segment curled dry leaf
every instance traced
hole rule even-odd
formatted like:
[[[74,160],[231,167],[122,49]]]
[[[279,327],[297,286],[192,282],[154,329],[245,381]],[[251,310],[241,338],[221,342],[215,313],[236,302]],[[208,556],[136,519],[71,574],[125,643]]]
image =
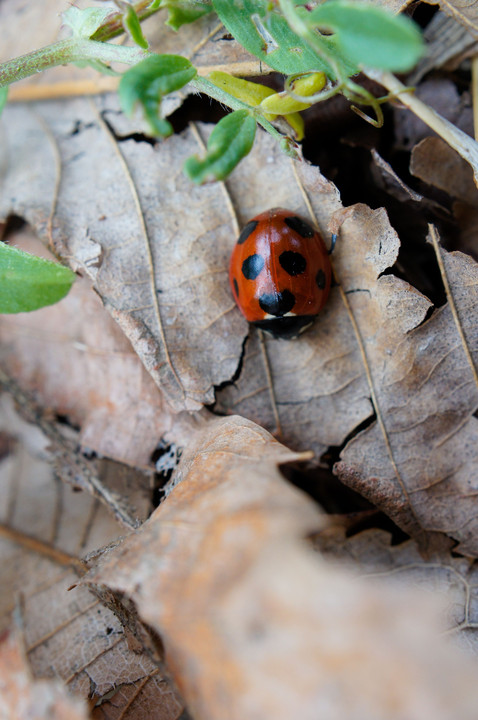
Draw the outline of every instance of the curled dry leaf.
[[[35,678],[50,678],[63,681],[69,692],[98,705],[92,717],[118,720],[131,711],[137,719],[174,720],[181,714],[182,705],[178,695],[142,648],[131,642],[116,616],[100,604],[99,600],[86,588],[69,589],[86,570],[80,556],[117,539],[122,529],[89,494],[77,492],[57,480],[50,465],[37,453],[41,450],[36,429],[12,417],[8,427],[13,436],[1,433],[9,450],[0,463],[0,562],[2,569],[2,592],[0,596],[0,632],[12,627],[12,613],[16,607],[20,614],[26,666]],[[8,676],[3,670],[0,674],[0,685]],[[0,715],[5,695],[0,693]],[[19,720],[26,720],[26,715],[19,715]]]
[[[247,718],[251,720],[305,718],[395,720],[474,718],[477,699],[475,670],[470,671],[470,661],[437,640],[430,628],[430,617],[436,615],[433,601],[363,581],[315,556],[303,537],[324,525],[324,518],[306,497],[283,482],[276,465],[297,458],[271,438],[263,429],[239,418],[216,420],[183,456],[171,493],[142,528],[112,551],[107,551],[85,581],[133,600],[143,620],[160,633],[166,648],[166,658],[196,720]]]
[[[478,582],[478,562],[452,554],[448,548],[435,549],[429,557],[425,558],[420,553],[416,543],[409,541],[393,546],[388,532],[372,529],[347,538],[343,528],[331,526],[314,537],[314,547],[326,556],[335,560],[346,561],[349,569],[360,576],[380,579],[395,580],[401,585],[417,588],[442,598],[445,602],[444,610],[445,622],[448,627],[448,635],[457,640],[460,645],[478,655],[478,636],[476,631],[478,620],[477,594]]]
[[[85,703],[68,695],[67,691],[61,683],[52,681],[39,681],[32,678],[28,664],[23,654],[23,650],[20,639],[14,633],[4,634],[0,637],[0,715],[7,720],[28,720],[33,717],[37,720],[86,720],[90,717]]]
[[[371,168],[378,185],[383,187],[386,191],[398,200],[402,202],[410,201],[417,202],[426,202],[425,198],[419,193],[415,191],[411,188],[398,176],[389,163],[384,160],[377,151],[373,148],[371,152],[373,163]]]
[[[413,148],[410,163],[410,172],[425,182],[447,192],[451,196],[467,203],[472,206],[476,206],[478,199],[478,190],[473,181],[473,174],[470,166],[439,137],[430,136],[422,140]]]

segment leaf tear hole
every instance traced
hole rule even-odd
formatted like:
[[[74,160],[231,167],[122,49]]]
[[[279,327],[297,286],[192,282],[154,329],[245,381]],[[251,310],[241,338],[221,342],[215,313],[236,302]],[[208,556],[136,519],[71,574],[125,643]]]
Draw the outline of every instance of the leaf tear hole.
[[[289,482],[304,492],[323,508],[327,514],[342,514],[362,512],[374,507],[363,497],[343,484],[337,477],[333,475],[330,469],[321,467],[309,468],[301,468],[300,465],[290,464],[280,466],[280,471]]]
[[[125,142],[131,140],[138,143],[146,143],[154,147],[158,144],[158,139],[139,132],[130,133],[123,135],[119,133],[107,118],[109,111],[102,111],[101,116],[105,124],[108,128],[110,132],[117,142]]]
[[[164,488],[170,479],[182,455],[182,447],[180,447],[173,442],[169,443],[163,438],[161,438],[156,448],[151,455],[151,461],[155,467],[154,485],[152,496],[152,502],[154,507],[158,506],[164,498]]]
[[[216,123],[228,114],[229,110],[222,105],[217,101],[204,94],[198,93],[193,95],[189,95],[184,101],[181,106],[167,117],[173,128],[175,133],[180,133],[192,122]]]
[[[225,388],[235,384],[241,375],[244,362],[247,343],[249,339],[249,333],[244,339],[242,344],[241,353],[239,359],[238,364],[235,371],[233,375],[230,379],[226,380],[219,384],[214,386],[215,395]],[[216,400],[209,405],[204,406],[217,415],[221,416],[225,415],[215,410],[215,406],[217,401]]]
[[[0,238],[3,242],[8,243],[11,236],[14,235],[26,227],[28,224],[25,219],[19,216],[14,214],[10,214],[6,219],[6,220],[0,223]],[[13,203],[16,198],[12,198]]]

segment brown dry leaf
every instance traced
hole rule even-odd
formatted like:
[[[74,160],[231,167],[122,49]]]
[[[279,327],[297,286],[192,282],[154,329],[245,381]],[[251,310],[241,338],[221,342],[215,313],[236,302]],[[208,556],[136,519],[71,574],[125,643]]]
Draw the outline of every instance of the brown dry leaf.
[[[413,95],[441,115],[445,119],[452,123],[458,128],[471,136],[473,135],[473,118],[471,98],[467,91],[460,95],[455,84],[446,78],[432,77],[420,83]],[[398,146],[410,150],[421,140],[430,135],[430,129],[419,117],[415,115],[406,107],[393,107],[395,133]]]
[[[9,416],[10,435],[2,434],[7,451],[0,462],[0,561],[2,569],[2,592],[0,596],[0,629],[12,627],[12,611],[21,610],[21,626],[28,666],[34,677],[61,679],[70,692],[98,706],[93,712],[93,718],[153,718],[157,720],[176,720],[182,712],[182,703],[156,665],[138,644],[132,644],[115,615],[84,587],[68,590],[86,570],[80,558],[83,554],[109,542],[116,541],[122,530],[99,503],[86,493],[80,493],[58,481],[45,457],[44,444],[36,428]]]
[[[410,163],[410,173],[427,183],[443,190],[453,197],[476,207],[478,200],[478,190],[473,181],[473,174],[469,165],[442,140],[437,137],[426,137],[413,148]]]
[[[341,455],[342,460],[335,469],[341,480],[372,500],[404,528],[421,527],[430,532],[442,531],[460,542],[460,552],[473,555],[478,554],[478,520],[476,512],[476,494],[478,485],[477,422],[475,416],[478,400],[476,357],[478,342],[477,308],[478,268],[476,262],[466,255],[439,250],[453,300],[434,312],[426,322],[417,327],[409,327],[401,337],[395,334],[394,327],[383,327],[376,334],[373,345],[367,344],[367,352],[373,361],[373,380],[380,423],[375,423],[350,441]],[[394,324],[405,318],[406,307],[402,293],[400,307],[398,296],[393,297],[393,306],[398,314]]]
[[[437,68],[455,69],[466,58],[476,55],[478,48],[477,40],[470,32],[453,17],[449,17],[439,11],[432,18],[424,30],[424,39],[426,43],[426,52],[407,79],[408,84],[412,86],[417,84],[430,70]]]
[[[91,292],[89,282],[79,279],[63,302],[34,312],[0,316],[0,363],[29,393],[33,393],[39,404],[67,418],[72,425],[81,428],[79,441],[84,448],[133,465],[147,466],[160,437],[171,428],[172,418],[158,388],[139,360],[125,336],[104,309],[97,295]],[[47,256],[42,245],[33,235],[28,227],[9,236],[9,243],[38,255]]]
[[[307,498],[281,480],[276,465],[297,458],[274,440],[262,429],[238,417],[212,422],[183,455],[171,492],[147,523],[115,549],[107,551],[85,580],[134,601],[142,619],[161,634],[169,664],[196,720],[300,718],[399,720],[475,718],[477,697],[475,664],[435,638],[429,620],[437,615],[432,599],[360,580],[314,555],[303,538],[315,528],[323,527],[324,518]]]
[[[387,163],[373,147],[371,153],[373,162],[371,169],[378,186],[381,186],[387,192],[401,202],[424,202],[426,205],[428,201],[419,193],[410,188],[397,174],[388,162]]]
[[[137,240],[134,228],[141,229],[131,193],[115,151],[117,147],[95,114],[83,115],[90,107],[79,101],[64,108],[61,117],[54,104],[38,106],[55,131],[64,158],[62,180],[54,223],[57,247],[93,278],[106,304],[132,340],[139,355],[176,407],[195,407],[213,397],[213,386],[233,376],[248,327],[231,301],[226,272],[228,252],[232,241],[232,220],[223,190],[218,184],[193,189],[177,167],[196,141],[189,130],[155,147],[130,140],[120,144],[139,192],[153,246],[140,234]],[[376,452],[381,459],[380,472],[373,455],[357,458],[357,466],[347,460],[339,472],[363,492],[407,530],[418,536],[423,529],[448,531],[470,551],[477,546],[470,526],[462,534],[458,520],[470,512],[459,481],[448,494],[455,514],[451,526],[430,504],[416,509],[414,473],[401,468],[402,459],[395,448],[396,428],[388,406],[381,396],[392,361],[404,363],[394,373],[426,375],[435,362],[436,341],[416,357],[397,355],[432,308],[428,299],[402,280],[386,273],[396,260],[399,242],[384,211],[357,206],[342,213],[336,188],[303,162],[296,169],[326,238],[331,220],[343,223],[333,263],[340,286],[333,289],[329,303],[313,329],[296,343],[266,339],[272,375],[272,386],[257,338],[250,342],[238,382],[220,392],[217,409],[223,412],[239,412],[275,430],[278,419],[286,442],[296,449],[313,449],[319,458],[330,446],[340,446],[362,421],[373,418],[370,383],[374,384],[382,428],[378,435]],[[254,151],[229,178],[227,188],[241,223],[268,206],[283,205],[307,215],[307,207],[292,165],[269,136],[259,132]],[[407,441],[414,456],[429,456],[450,428],[450,418],[463,423],[474,412],[476,397],[467,390],[466,401],[457,414],[455,398],[446,391],[450,384],[462,384],[464,370],[459,354],[448,357],[452,367],[415,391],[415,403],[427,403],[434,430],[427,426],[425,439],[412,431]],[[39,142],[37,118],[23,108],[11,108],[22,131],[11,139],[17,154],[2,200],[9,210],[25,216],[42,232],[49,212],[53,190],[39,203],[32,195],[40,190],[39,181],[28,186],[24,181],[27,149],[29,166],[37,167],[32,137]],[[461,345],[447,308],[434,314],[432,325],[441,321],[449,343]],[[401,424],[415,425],[415,411],[405,407]],[[476,327],[471,315],[467,317],[471,348]],[[400,469],[390,478],[387,470],[391,456]],[[155,262],[154,284],[149,274],[149,248]],[[83,117],[79,132],[71,134],[77,114]],[[106,167],[110,186],[97,178]],[[120,194],[124,192],[125,208],[117,212]],[[171,179],[169,164],[174,153],[175,173]],[[369,478],[386,476],[385,486]],[[162,344],[159,320],[167,343]],[[105,100],[104,111],[114,112]],[[61,126],[71,129],[62,135]]]
[[[475,419],[478,395],[472,370],[465,353],[467,347],[476,354],[478,328],[476,320],[476,263],[465,255],[442,253],[465,334],[463,342],[449,306],[439,309],[423,324],[432,303],[408,284],[390,274],[382,274],[395,262],[399,242],[383,211],[356,206],[345,211],[338,246],[334,256],[334,266],[341,288],[334,288],[329,302],[312,331],[293,343],[266,338],[266,343],[278,416],[286,442],[296,448],[312,448],[319,456],[330,446],[340,446],[351,431],[364,419],[373,417],[370,402],[372,383],[375,396],[373,402],[379,421],[349,444],[338,469],[340,478],[382,508],[407,531],[418,536],[422,530],[447,532],[462,543],[463,552],[478,552],[478,535],[474,519],[474,495],[476,488]],[[261,346],[256,335],[247,347],[241,375],[236,382],[219,393],[218,409],[223,412],[239,412],[274,430],[275,422],[266,372],[261,370]],[[319,216],[330,210],[326,185],[314,169],[303,165],[299,172]]]
[[[295,342],[264,338],[272,375],[272,387],[284,440],[294,448],[313,449],[319,458],[330,446],[340,446],[355,427],[373,414],[363,362],[352,324],[339,287],[333,287],[330,299],[312,329]],[[401,326],[395,325],[395,331],[399,336],[421,322],[430,306],[429,301],[404,282],[388,275],[376,280],[396,259],[400,243],[383,209],[373,211],[360,204],[345,211],[339,239],[333,258],[335,272],[354,314],[358,314],[362,333],[373,342],[381,323],[389,326],[391,317],[399,311],[403,314]],[[218,393],[217,409],[222,412],[233,411],[248,416],[273,430],[275,423],[271,393],[261,353],[258,335],[254,334],[248,344],[241,374],[236,382]],[[325,180],[316,169],[304,164],[298,168],[300,179],[310,198],[322,232],[327,238],[330,219],[341,207],[335,186]],[[291,166],[288,175],[283,176],[284,186],[295,201],[292,207],[304,213],[296,198],[298,182]],[[228,184],[234,199],[236,183],[240,186],[240,172]]]
[[[117,143],[92,102],[80,100],[66,104],[46,103],[35,108],[8,106],[4,126],[8,151],[0,215],[5,218],[12,213],[26,218],[45,239],[49,215],[54,211],[53,234],[56,247],[73,267],[89,276],[108,310],[123,328],[142,361],[175,410],[193,410],[213,401],[213,387],[234,375],[242,345],[241,320],[234,310],[227,282],[227,264],[233,231],[231,213],[220,183],[194,188],[180,170],[185,159],[199,148],[191,129],[156,145],[132,140]],[[111,99],[102,101],[104,112],[114,112],[117,100]],[[59,165],[55,167],[55,152],[59,151]]]
[[[28,664],[23,655],[21,644],[17,636],[12,633],[0,637],[0,716],[5,720],[29,720],[33,718],[37,720],[86,720],[89,716],[85,703],[68,695],[63,685],[57,682],[33,680]]]
[[[403,11],[411,4],[412,0],[372,0],[373,4],[383,7],[391,11],[391,12],[398,13]]]
[[[453,205],[453,214],[460,229],[460,235],[455,242],[455,247],[468,253],[478,259],[478,194],[469,165],[462,159],[445,143],[440,138],[430,137],[423,140],[413,148],[410,163],[410,172],[431,186],[437,187],[456,199]]]
[[[416,545],[412,540],[398,545],[392,545],[390,536],[386,531],[371,529],[346,539],[344,529],[332,525],[314,538],[314,546],[318,551],[335,560],[347,561],[347,567],[361,576],[376,578],[396,579],[410,587],[415,587],[444,599],[446,620],[449,635],[458,640],[459,644],[476,655],[478,651],[478,635],[476,631],[478,626],[478,564],[466,558],[454,556],[446,549],[436,550],[426,559],[420,554]]]
[[[475,37],[478,37],[478,3],[474,0],[438,0],[438,4],[443,11],[448,15],[455,18],[458,22],[468,29]],[[435,5],[435,2],[430,3]]]

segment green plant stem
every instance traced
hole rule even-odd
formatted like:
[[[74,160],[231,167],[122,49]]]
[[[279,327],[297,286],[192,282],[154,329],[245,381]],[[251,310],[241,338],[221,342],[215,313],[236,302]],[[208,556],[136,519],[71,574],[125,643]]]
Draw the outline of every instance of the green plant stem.
[[[233,110],[248,110],[257,122],[277,140],[282,141],[285,137],[268,121],[267,121],[259,111],[231,95],[215,85],[210,81],[205,78],[200,76],[196,76],[188,84],[200,92],[204,93]]]
[[[81,38],[69,38],[19,57],[15,58],[0,65],[0,88],[55,66],[71,63],[92,60],[104,62],[118,62],[128,64],[133,64],[144,58],[146,53],[138,47],[131,47],[109,44]]]

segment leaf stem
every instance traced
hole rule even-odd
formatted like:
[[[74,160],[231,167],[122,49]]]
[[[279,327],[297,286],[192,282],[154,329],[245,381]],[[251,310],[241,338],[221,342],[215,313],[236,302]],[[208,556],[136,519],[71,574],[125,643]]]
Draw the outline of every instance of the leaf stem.
[[[133,64],[144,58],[148,54],[139,48],[109,44],[82,38],[68,38],[22,56],[15,58],[0,65],[0,88],[55,66],[88,60],[95,60],[107,63],[112,62],[118,62],[128,64]]]

